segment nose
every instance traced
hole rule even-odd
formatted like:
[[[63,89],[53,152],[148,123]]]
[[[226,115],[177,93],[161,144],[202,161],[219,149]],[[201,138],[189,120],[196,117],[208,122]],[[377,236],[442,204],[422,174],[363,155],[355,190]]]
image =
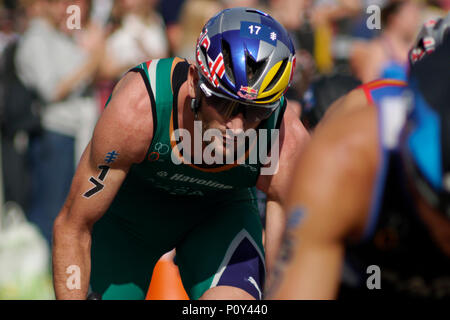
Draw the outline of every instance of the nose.
[[[234,134],[238,134],[244,131],[244,116],[242,112],[237,113],[239,114],[233,116],[227,120],[226,125],[227,129],[231,129]]]

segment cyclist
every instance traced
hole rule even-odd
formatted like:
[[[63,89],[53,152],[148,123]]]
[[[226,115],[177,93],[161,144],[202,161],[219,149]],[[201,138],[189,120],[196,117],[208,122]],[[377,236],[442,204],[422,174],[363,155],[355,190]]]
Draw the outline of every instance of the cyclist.
[[[448,202],[450,191],[448,180],[450,142],[448,136],[450,121],[448,105],[450,88],[447,80],[450,74],[450,37],[446,36],[446,27],[441,19],[439,33],[443,35],[441,44],[412,65],[407,86],[376,100],[375,107],[356,107],[338,115],[330,116],[315,132],[315,137],[306,149],[296,175],[289,204],[290,215],[281,257],[276,268],[276,279],[281,281],[272,285],[269,296],[276,299],[322,299],[371,296],[392,297],[419,297],[450,298],[450,212]]]
[[[74,177],[70,193],[54,225],[53,265],[56,297],[63,299],[85,299],[89,288],[103,299],[144,299],[153,268],[159,256],[176,247],[176,260],[185,289],[191,299],[261,299],[264,285],[265,269],[269,269],[280,241],[285,219],[282,209],[288,181],[296,160],[310,136],[293,113],[287,107],[283,94],[287,89],[295,62],[293,45],[285,29],[266,13],[250,8],[232,8],[220,12],[207,22],[197,42],[195,66],[179,58],[154,60],[143,63],[124,76],[115,88],[108,104],[97,124],[92,139],[83,156]],[[255,185],[268,195],[267,224],[264,249],[262,243],[262,229],[254,193]],[[66,286],[68,265],[78,267],[81,277],[79,289]],[[258,133],[256,139],[242,144],[241,135],[253,129]],[[198,136],[205,137],[209,131],[217,133],[213,138],[198,142]],[[236,151],[245,144],[244,162]],[[255,163],[250,160],[256,149],[261,156]],[[204,154],[210,154],[214,161],[210,162]],[[279,170],[270,170],[277,162]],[[231,163],[221,161],[231,158]]]

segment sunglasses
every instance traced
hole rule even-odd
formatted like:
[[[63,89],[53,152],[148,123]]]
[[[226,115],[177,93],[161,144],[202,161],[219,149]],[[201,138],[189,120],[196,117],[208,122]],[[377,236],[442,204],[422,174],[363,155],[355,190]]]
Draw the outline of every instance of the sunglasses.
[[[273,104],[261,105],[261,106],[253,104],[246,104],[230,98],[209,88],[201,76],[199,82],[199,86],[205,98],[206,103],[210,106],[214,107],[217,111],[228,119],[234,117],[240,113],[242,113],[244,118],[247,122],[257,122],[268,119],[272,114],[280,105],[280,100]]]

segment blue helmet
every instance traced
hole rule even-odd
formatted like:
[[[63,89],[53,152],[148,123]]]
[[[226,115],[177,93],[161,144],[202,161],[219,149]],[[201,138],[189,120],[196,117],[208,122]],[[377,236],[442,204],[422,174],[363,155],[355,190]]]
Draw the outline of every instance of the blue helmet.
[[[431,53],[413,64],[410,71],[409,86],[413,95],[413,101],[402,136],[402,157],[404,161],[407,173],[419,194],[433,207],[442,212],[450,220],[450,62],[450,36],[443,39],[441,44]]]
[[[196,63],[200,74],[207,82],[211,93],[224,98],[262,107],[273,107],[287,89],[293,74],[293,70],[295,66],[295,50],[290,37],[284,27],[269,15],[259,10],[248,8],[232,8],[223,10],[210,19],[203,28],[196,45]]]

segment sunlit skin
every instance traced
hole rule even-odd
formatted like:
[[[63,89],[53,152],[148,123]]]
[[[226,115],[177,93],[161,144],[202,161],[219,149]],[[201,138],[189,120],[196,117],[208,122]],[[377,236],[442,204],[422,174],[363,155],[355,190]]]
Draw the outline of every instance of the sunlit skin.
[[[448,255],[450,256],[450,221],[435,209],[431,208],[415,191],[412,187],[410,189],[417,205],[420,217],[427,227],[432,237],[440,248]],[[363,89],[354,89],[348,94],[342,97],[332,104],[324,117],[324,119],[318,126],[322,126],[327,123],[328,120],[337,117],[347,117],[353,112],[359,109],[373,108],[374,106],[369,103],[364,93]],[[414,184],[410,183],[408,184],[411,186]]]
[[[435,209],[428,205],[424,199],[417,193],[413,187],[413,183],[409,182],[411,192],[416,203],[420,217],[427,227],[432,237],[438,246],[450,257],[450,221]],[[353,90],[348,94],[335,101],[330,107],[324,117],[319,126],[323,126],[331,119],[338,117],[347,117],[355,111],[375,107],[368,102],[363,90],[359,88]]]
[[[359,241],[368,223],[372,197],[376,181],[376,174],[380,169],[378,114],[376,108],[364,101],[363,92],[359,89],[340,99],[327,113],[323,121],[314,131],[314,138],[303,153],[290,190],[290,200],[288,205],[290,209],[301,206],[304,210],[304,218],[293,232],[294,241],[292,255],[284,265],[280,262],[282,270],[278,285],[270,295],[271,299],[336,299],[338,293],[346,244]],[[417,209],[417,213],[438,248],[446,255],[450,257],[450,222],[443,214],[432,208],[410,187],[412,198]]]

